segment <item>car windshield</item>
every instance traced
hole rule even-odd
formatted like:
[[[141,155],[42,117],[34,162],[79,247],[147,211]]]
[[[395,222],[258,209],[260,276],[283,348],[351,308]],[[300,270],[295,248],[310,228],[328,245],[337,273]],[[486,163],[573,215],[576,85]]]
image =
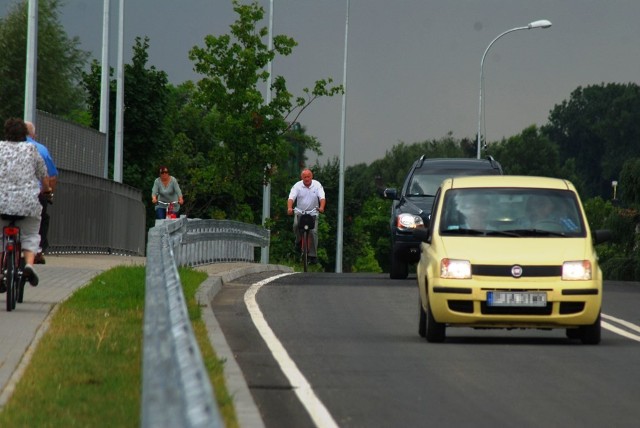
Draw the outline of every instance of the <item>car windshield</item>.
[[[507,188],[466,188],[464,189],[454,189],[447,192],[444,199],[439,229],[442,235],[500,236],[509,237],[582,237],[586,236],[585,226],[575,194],[571,191],[547,189]]]
[[[485,169],[462,169],[458,170],[450,169],[443,170],[426,169],[422,170],[417,170],[412,177],[406,191],[406,196],[426,196],[433,197],[442,182],[447,178],[459,176],[481,175],[492,174],[492,171]]]

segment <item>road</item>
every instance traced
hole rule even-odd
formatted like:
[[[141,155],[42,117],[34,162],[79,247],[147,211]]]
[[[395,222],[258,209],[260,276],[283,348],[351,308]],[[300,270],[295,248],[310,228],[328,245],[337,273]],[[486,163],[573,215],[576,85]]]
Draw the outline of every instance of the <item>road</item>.
[[[640,283],[605,283],[603,337],[601,345],[589,346],[566,339],[564,331],[448,329],[446,343],[430,344],[418,336],[418,297],[415,279],[400,281],[389,280],[387,275],[311,273],[284,276],[262,286],[255,294],[255,303],[275,337],[266,341],[248,311],[245,297],[252,284],[267,278],[269,274],[246,276],[223,288],[214,301],[213,310],[242,371],[267,427],[306,426],[376,427],[429,426],[447,427],[474,426],[564,427],[637,426],[640,415],[640,366],[637,362],[640,349],[640,315]],[[286,349],[285,358],[279,353],[272,355],[273,339]]]

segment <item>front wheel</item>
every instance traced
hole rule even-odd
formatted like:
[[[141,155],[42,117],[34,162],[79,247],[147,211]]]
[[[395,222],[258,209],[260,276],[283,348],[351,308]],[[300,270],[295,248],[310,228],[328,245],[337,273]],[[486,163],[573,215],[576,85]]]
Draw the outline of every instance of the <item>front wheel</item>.
[[[419,300],[419,321],[418,332],[420,337],[426,337],[427,333],[427,316],[425,311],[422,306],[421,300]]]
[[[429,303],[427,306],[426,335],[427,342],[435,343],[439,343],[444,342],[446,336],[446,324],[437,322],[434,318]]]
[[[302,242],[302,256],[303,262],[304,272],[308,272],[308,262],[309,240],[309,233],[307,229],[304,229],[303,237]]]
[[[580,335],[581,333],[579,329],[577,328],[567,328],[566,330],[566,334],[567,338],[572,339],[580,339]]]
[[[601,340],[601,317],[599,313],[596,320],[593,324],[579,327],[579,332],[580,338],[583,344],[599,344]]]

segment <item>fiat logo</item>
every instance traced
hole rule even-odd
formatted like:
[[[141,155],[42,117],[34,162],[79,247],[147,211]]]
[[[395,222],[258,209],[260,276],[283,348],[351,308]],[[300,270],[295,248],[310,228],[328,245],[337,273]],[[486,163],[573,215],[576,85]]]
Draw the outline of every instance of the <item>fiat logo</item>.
[[[523,268],[521,266],[517,265],[516,265],[511,268],[511,273],[514,278],[518,278],[522,276],[523,272]]]

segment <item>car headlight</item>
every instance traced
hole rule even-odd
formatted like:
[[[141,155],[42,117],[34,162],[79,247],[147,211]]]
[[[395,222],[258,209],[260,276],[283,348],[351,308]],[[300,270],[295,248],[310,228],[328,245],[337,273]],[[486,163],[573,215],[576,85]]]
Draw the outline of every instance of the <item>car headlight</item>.
[[[445,258],[441,260],[440,267],[440,278],[457,279],[471,279],[471,263],[467,260],[459,260]]]
[[[397,216],[397,225],[398,229],[413,229],[421,227],[424,227],[424,223],[421,217],[413,214],[404,213]]]
[[[562,270],[562,280],[592,280],[592,269],[591,264],[589,260],[581,260],[579,261],[568,261],[563,263]]]

